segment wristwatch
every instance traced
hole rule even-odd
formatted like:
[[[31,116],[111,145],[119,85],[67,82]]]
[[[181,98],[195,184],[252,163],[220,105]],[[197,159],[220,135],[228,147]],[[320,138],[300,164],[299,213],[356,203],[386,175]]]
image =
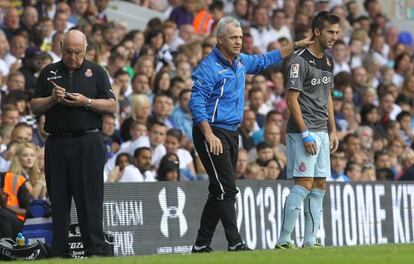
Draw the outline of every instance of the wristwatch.
[[[91,106],[92,102],[92,101],[89,97],[87,100],[87,104],[83,107],[87,110],[89,110]]]

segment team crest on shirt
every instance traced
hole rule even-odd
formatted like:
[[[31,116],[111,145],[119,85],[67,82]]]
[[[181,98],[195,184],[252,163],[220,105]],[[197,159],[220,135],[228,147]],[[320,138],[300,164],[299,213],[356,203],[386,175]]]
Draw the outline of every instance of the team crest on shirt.
[[[305,172],[307,168],[306,169],[306,165],[304,161],[302,161],[299,166],[299,171],[304,172]]]
[[[290,78],[298,78],[299,72],[299,64],[293,64],[291,65],[290,74]]]
[[[85,72],[85,76],[88,77],[88,78],[93,76],[92,70],[88,68]]]

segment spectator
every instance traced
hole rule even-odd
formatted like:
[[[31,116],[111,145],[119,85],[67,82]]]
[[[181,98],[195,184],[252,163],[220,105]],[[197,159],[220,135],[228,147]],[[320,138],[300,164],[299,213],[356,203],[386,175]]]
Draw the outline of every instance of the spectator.
[[[26,6],[23,12],[21,23],[21,27],[25,30],[29,32],[31,32],[34,25],[38,22],[39,18],[38,12],[37,11],[35,7],[31,6]]]
[[[394,174],[392,170],[388,168],[380,168],[382,169],[377,169],[376,174],[376,180],[379,181],[389,181],[394,179]]]
[[[264,180],[266,176],[265,173],[265,169],[259,165],[255,162],[249,162],[247,166],[245,175],[245,179],[250,180]]]
[[[146,147],[138,147],[134,152],[133,158],[135,166],[136,166],[141,174],[144,182],[151,182],[155,181],[155,172],[152,160],[153,160],[152,156],[152,152],[150,148]]]
[[[135,153],[134,150],[141,147],[145,147],[150,148],[152,155],[152,166],[158,167],[161,158],[165,155],[166,151],[164,144],[166,138],[167,128],[165,124],[159,121],[155,121],[150,128],[149,136],[142,136],[140,137],[129,145],[127,151],[129,153]],[[134,157],[135,159],[135,154]]]
[[[42,58],[46,55],[40,51],[41,50],[35,47],[34,47],[32,48],[28,48],[25,53],[25,58],[24,56],[22,67],[18,70],[24,75],[25,81],[25,91],[29,93],[30,94],[32,94],[34,90],[36,85],[37,77],[41,69],[42,65]]]
[[[173,123],[171,117],[171,116],[173,109],[173,100],[171,96],[169,94],[160,92],[161,93],[155,94],[153,102],[153,110],[151,115],[148,119],[148,122],[149,126],[150,126],[156,122],[160,122],[165,124],[168,128],[173,128]]]
[[[172,121],[175,128],[179,129],[187,139],[189,139],[192,143],[192,129],[193,125],[191,113],[188,107],[188,103],[190,99],[191,94],[191,90],[189,89],[185,89],[180,92],[179,99],[179,105],[175,107],[175,108],[171,116]]]
[[[213,2],[209,5],[208,9],[210,14],[212,14],[212,18],[213,20],[210,26],[209,31],[209,32],[214,33],[216,32],[216,27],[219,20],[224,17],[224,6],[222,1],[220,0],[213,0]]]
[[[48,135],[48,133],[44,130],[45,120],[45,115],[39,115],[37,116],[36,117],[36,128],[33,128],[33,142],[36,146],[41,147],[43,147],[45,144],[46,139]]]
[[[16,106],[9,104],[2,106],[1,120],[1,124],[10,124],[14,126],[18,124],[19,122],[19,113],[17,108],[16,107]]]
[[[132,95],[130,99],[131,109],[131,115],[129,118],[125,119],[121,126],[121,136],[124,141],[127,141],[131,139],[130,132],[130,127],[132,122],[136,120],[143,124],[147,125],[148,118],[150,111],[151,104],[149,99],[148,96],[141,94],[135,94],[137,95]]]
[[[345,175],[349,178],[351,182],[357,182],[361,180],[361,167],[359,164],[352,162],[348,162],[345,168]]]
[[[62,54],[61,53],[60,44],[63,38],[63,33],[59,31],[58,31],[54,33],[51,40],[51,46],[49,51],[47,51],[49,55],[50,57],[51,55],[52,61],[53,63],[58,62],[60,59]]]
[[[13,7],[9,7],[9,8],[5,10],[4,19],[2,29],[4,31],[6,35],[8,40],[12,39],[17,33],[20,28],[20,18],[19,13],[17,9]]]
[[[412,73],[413,68],[413,64],[410,55],[406,53],[402,53],[395,58],[394,68],[395,72],[394,76],[393,81],[396,85],[400,86],[404,83],[404,78],[408,77],[410,73]]]
[[[240,148],[238,152],[238,158],[236,168],[236,179],[245,179],[245,175],[248,161],[246,149]]]
[[[180,178],[179,159],[177,155],[170,153],[171,154],[167,154],[161,159],[159,167],[157,171],[157,177],[158,181],[178,181],[182,180]]]
[[[25,123],[18,123],[14,128],[12,132],[11,139],[20,142],[31,142],[33,137],[33,134],[32,127]]]
[[[268,10],[261,6],[256,6],[253,11],[253,21],[252,26],[250,29],[250,33],[252,37],[255,46],[259,49],[261,53],[267,52],[267,47],[270,42],[277,40],[273,34],[269,24],[269,19]]]
[[[0,153],[1,153],[7,149],[7,145],[8,145],[11,139],[12,132],[14,128],[14,126],[10,124],[5,124],[0,126]]]
[[[280,166],[280,163],[275,159],[271,159],[266,162],[266,172],[267,174],[266,179],[269,180],[276,180],[280,178],[282,169]]]
[[[27,181],[25,183],[27,189],[30,195],[35,199],[41,199],[46,198],[46,186],[45,175],[41,171],[39,167],[39,163],[37,155],[37,150],[36,146],[32,143],[24,142],[17,145],[15,150],[15,154],[11,163],[10,172],[16,175],[23,175]]]
[[[18,230],[20,232],[24,222],[27,209],[31,199],[32,199],[26,186],[26,180],[23,176],[9,172],[5,173],[0,173],[0,188],[3,190],[2,195],[0,198],[1,208],[6,210],[13,215],[8,214],[6,216],[12,225],[14,233]],[[2,218],[5,214],[1,213]],[[7,197],[7,199],[4,198]]]
[[[336,152],[331,154],[331,177],[327,177],[327,181],[336,182],[349,182],[351,181],[347,175],[345,174],[346,162],[346,157],[344,149],[340,148],[338,148]]]
[[[402,95],[408,98],[413,99],[414,99],[414,74],[410,74],[412,75],[407,76],[404,81],[402,86],[401,95]]]
[[[192,43],[195,34],[194,33],[194,29],[192,25],[187,23],[179,26],[178,25],[179,31],[178,36],[171,42],[170,49],[172,52],[176,52],[181,45],[188,44]]]
[[[334,62],[334,75],[338,74],[339,72],[343,72],[343,71],[347,72],[351,72],[350,67],[348,63],[348,52],[349,54],[348,48],[344,41],[340,40],[337,40],[334,45],[332,49],[332,53]]]
[[[17,35],[12,37],[10,41],[10,49],[9,53],[5,55],[4,60],[7,66],[10,67],[10,72],[14,71],[20,68],[21,66],[21,61],[23,58],[25,54],[25,52],[28,46],[28,39],[25,37],[21,35]]]
[[[287,38],[285,39],[291,40],[292,38],[291,33],[287,25],[286,24],[286,16],[283,10],[281,9],[275,9],[272,16],[271,21],[271,31],[273,35],[274,33],[274,40],[278,40],[282,38]]]
[[[408,148],[406,148],[401,156],[402,168],[403,169],[401,174],[399,178],[398,176],[397,179],[403,181],[414,180],[414,152],[412,149]]]
[[[195,180],[195,170],[192,157],[190,153],[186,150],[180,147],[180,144],[182,140],[182,132],[178,129],[168,129],[165,141],[165,146],[167,154],[172,154],[177,155],[179,161],[179,165],[180,173],[183,177],[182,180]]]
[[[244,110],[243,119],[238,129],[239,131],[239,142],[241,143],[238,145],[248,151],[249,151],[256,146],[255,145],[252,135],[255,131],[255,124],[257,127],[256,121],[255,114],[251,109]]]
[[[260,166],[263,167],[265,167],[268,161],[274,158],[274,153],[271,145],[265,142],[260,142],[256,147],[257,154],[257,158],[255,162]]]
[[[264,140],[261,142],[265,142],[271,146],[276,159],[277,159],[280,164],[282,168],[284,168],[286,164],[286,149],[285,145],[281,142],[282,137],[281,135],[282,133],[280,127],[276,123],[272,122],[268,122],[265,127],[264,132]],[[254,161],[257,157],[257,153],[256,149],[253,149],[249,151],[249,161]]]
[[[237,1],[233,1],[233,12],[228,15],[238,20],[243,28],[250,25],[250,21],[248,19],[248,15],[249,9],[251,4],[249,0],[235,0]]]
[[[183,4],[173,9],[170,15],[169,19],[176,23],[178,27],[179,27],[184,24],[191,24],[193,23],[195,8],[197,7],[195,6],[196,0],[183,0]]]
[[[256,119],[254,130],[253,132],[257,131],[260,126],[261,129],[264,125],[265,119],[265,115],[269,112],[269,108],[268,107],[264,102],[264,94],[262,89],[258,87],[255,87],[249,91],[248,95],[249,103],[250,101],[249,107],[251,111],[255,114],[255,121]],[[257,82],[259,78],[260,78],[262,82],[266,82],[266,80],[263,76],[257,77],[260,75],[257,75],[255,81]],[[267,86],[266,89],[267,91]]]
[[[348,161],[351,161],[361,165],[367,160],[367,158],[364,154],[364,153],[360,151],[360,140],[357,135],[358,134],[350,133],[345,136],[343,140],[346,156],[348,159]]]
[[[90,4],[88,0],[74,0],[71,4],[72,15],[69,18],[69,22],[73,23],[75,25],[79,25],[80,21],[83,19],[87,19],[89,15],[91,15],[92,14],[88,11],[89,7],[89,3]]]
[[[178,101],[180,93],[184,90],[189,88],[186,88],[185,80],[181,77],[180,76],[176,76],[172,78],[170,82],[170,86],[168,92],[172,97],[175,103]]]
[[[112,145],[112,136],[114,135],[115,131],[116,124],[115,123],[115,116],[110,114],[104,114],[103,117],[101,133],[102,133],[103,139],[106,149],[106,151],[107,159],[111,158],[115,153],[113,152]]]
[[[169,73],[164,71],[160,71],[155,75],[153,88],[152,91],[155,94],[161,92],[165,93],[168,92],[170,85],[170,77]]]
[[[374,136],[374,132],[373,129],[367,126],[359,126],[356,132],[360,140],[360,149],[368,159],[372,160],[373,154],[372,149]]]
[[[379,107],[378,107],[381,114],[381,124],[383,125],[392,120],[395,120],[397,115],[400,113],[401,109],[398,105],[395,104],[395,100],[394,96],[390,93],[385,93],[381,95],[380,94],[379,103]]]
[[[363,165],[362,164],[361,176],[360,181],[367,182],[372,182],[376,181],[375,166],[375,165],[371,163],[367,163]]]
[[[120,182],[140,182],[139,177],[140,173],[136,173],[135,175],[132,173],[128,173],[128,176],[133,176],[131,177],[124,177],[125,169],[126,167],[131,166],[134,168],[133,161],[131,155],[127,153],[121,153],[116,157],[115,164],[115,168],[111,171],[107,177],[108,178],[104,177],[104,181],[107,183]]]
[[[0,172],[6,172],[9,170],[11,163],[12,160],[15,154],[15,151],[16,147],[19,143],[18,141],[14,140],[10,140],[10,141],[7,145],[7,146],[6,150],[2,151],[0,157]]]
[[[396,118],[399,123],[401,128],[400,133],[401,138],[402,138],[405,145],[406,146],[411,146],[413,141],[414,136],[411,123],[412,123],[411,119],[411,115],[410,113],[406,111],[403,111],[399,113]]]

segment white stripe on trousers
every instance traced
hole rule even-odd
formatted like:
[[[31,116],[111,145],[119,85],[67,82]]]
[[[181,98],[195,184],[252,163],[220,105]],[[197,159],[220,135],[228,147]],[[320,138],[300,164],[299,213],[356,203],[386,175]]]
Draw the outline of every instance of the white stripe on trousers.
[[[206,149],[208,156],[213,168],[215,175],[216,178],[222,192],[220,199],[220,200],[224,200],[224,196],[223,198],[225,192],[223,187],[218,177],[218,175],[214,164],[209,151],[208,145],[206,141],[204,141]]]

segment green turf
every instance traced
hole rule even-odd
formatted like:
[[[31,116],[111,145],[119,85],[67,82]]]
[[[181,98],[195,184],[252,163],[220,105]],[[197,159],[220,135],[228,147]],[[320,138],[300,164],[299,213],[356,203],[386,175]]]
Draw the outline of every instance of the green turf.
[[[347,263],[364,264],[389,264],[393,263],[398,264],[414,264],[414,244],[392,244],[388,245],[364,246],[342,247],[329,247],[313,249],[266,250],[258,250],[250,252],[216,252],[208,254],[184,254],[140,256],[107,258],[94,258],[82,260],[73,260],[53,259],[38,261],[34,262],[37,264],[58,263],[113,264],[128,264],[132,263],[147,264],[158,264],[162,263],[183,264],[200,264],[215,263],[241,264],[245,263],[258,264],[294,264],[298,263],[311,264],[343,264]],[[26,262],[10,262],[13,263],[28,263]]]

